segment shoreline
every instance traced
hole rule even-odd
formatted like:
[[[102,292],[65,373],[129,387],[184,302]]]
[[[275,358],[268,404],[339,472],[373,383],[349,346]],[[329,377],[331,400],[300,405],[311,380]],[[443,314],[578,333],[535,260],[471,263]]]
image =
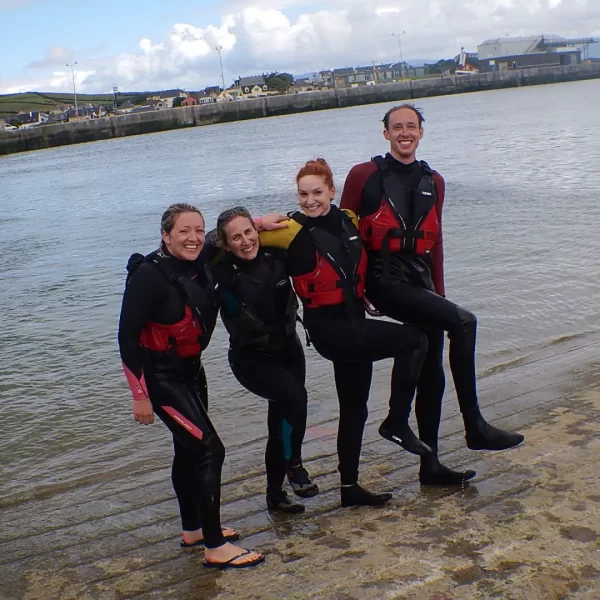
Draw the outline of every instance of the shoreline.
[[[483,598],[543,600],[595,600],[600,589],[600,558],[597,547],[600,536],[600,481],[596,458],[600,445],[600,330],[583,337],[573,337],[548,346],[514,366],[479,379],[483,411],[496,425],[523,430],[527,438],[523,445],[507,452],[471,452],[465,448],[461,421],[453,392],[445,397],[440,446],[445,464],[478,470],[477,478],[462,488],[424,488],[416,483],[417,458],[378,438],[376,427],[385,414],[389,364],[383,365],[375,375],[361,463],[361,480],[366,486],[394,491],[394,500],[380,509],[340,509],[335,450],[336,416],[309,425],[305,443],[305,462],[321,488],[320,496],[306,501],[307,513],[297,516],[269,515],[264,504],[263,431],[245,427],[222,432],[227,451],[222,500],[223,522],[240,529],[244,535],[243,545],[267,552],[267,563],[251,570],[223,573],[201,568],[202,552],[182,552],[178,546],[179,521],[169,477],[170,455],[158,469],[89,484],[83,494],[73,490],[5,508],[0,536],[0,576],[4,583],[0,597],[21,600],[44,598],[141,599],[232,600],[244,589],[244,598],[266,600],[296,599],[333,600],[400,598],[407,600],[464,600]],[[314,395],[334,395],[333,383],[327,380]]]
[[[412,80],[395,83],[261,98],[223,103],[218,103],[97,119],[75,123],[51,125],[0,133],[0,156],[29,151],[178,129],[244,120],[380,103],[410,101],[427,97],[477,92],[525,86],[550,84],[600,78],[600,62],[560,67],[547,67],[523,70]]]
[[[119,479],[124,474],[136,469],[139,465],[129,463],[112,465],[109,472],[91,471],[76,478],[55,482],[45,480],[29,487],[13,490],[5,495],[0,494],[0,510],[9,509],[35,501],[47,500],[57,496],[115,479]],[[593,339],[599,330],[589,329],[551,338],[540,343],[522,347],[520,350],[504,350],[499,354],[484,357],[478,356],[477,364],[481,366],[477,373],[479,387],[485,386],[487,378],[514,370],[531,361],[535,361],[552,347],[574,342],[583,343],[589,339]],[[317,428],[330,422],[333,414],[330,407],[325,408],[321,399],[312,389],[311,396],[320,406],[318,421],[312,425]],[[218,400],[213,419],[221,436],[227,438],[227,424],[231,418],[218,414],[226,408]],[[448,358],[448,345],[446,344],[444,352],[444,366],[446,374],[446,395],[452,398],[455,394]],[[216,380],[219,361],[215,360],[211,363],[205,363],[211,390]],[[384,360],[381,364],[375,363],[374,373],[386,373],[389,367]],[[252,427],[260,427],[263,415],[259,415],[256,424],[253,420]],[[324,396],[335,396],[335,390],[326,389]],[[251,393],[241,389],[238,392],[253,397]],[[120,378],[122,372],[118,372],[113,376]],[[149,467],[151,471],[157,465],[153,463]],[[333,402],[333,409],[337,411],[337,404]],[[324,371],[322,378],[327,377]],[[102,463],[103,468],[109,465]],[[217,391],[216,398],[221,395]]]

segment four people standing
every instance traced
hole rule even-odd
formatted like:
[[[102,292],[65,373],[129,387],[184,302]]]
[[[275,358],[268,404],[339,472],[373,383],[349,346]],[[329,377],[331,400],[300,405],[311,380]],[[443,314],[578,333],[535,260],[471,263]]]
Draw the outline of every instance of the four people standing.
[[[296,333],[297,295],[303,304],[304,323],[317,352],[332,363],[340,410],[337,446],[343,506],[387,503],[392,494],[371,492],[358,484],[358,469],[374,360],[393,358],[388,417],[380,425],[379,434],[421,458],[420,482],[429,485],[459,484],[475,476],[475,471],[456,471],[439,463],[438,435],[445,382],[442,361],[444,331],[450,338],[450,363],[469,449],[501,450],[521,444],[523,435],[498,429],[485,421],[478,406],[475,365],[476,319],[472,313],[445,298],[441,218],[445,187],[443,178],[415,155],[423,133],[421,112],[410,104],[392,108],[384,117],[384,135],[391,145],[389,154],[353,167],[346,180],[339,210],[332,202],[336,192],[331,171],[324,159],[311,160],[299,170],[296,180],[300,209],[275,231],[259,233],[254,220],[242,206],[222,213],[216,226],[219,243],[225,251],[207,265],[204,224],[200,211],[191,205],[172,205],[163,216],[161,249],[145,257],[131,257],[119,328],[119,342],[124,369],[134,397],[134,418],[141,423],[151,423],[155,412],[173,433],[175,452],[172,477],[181,512],[183,547],[205,544],[206,566],[241,568],[260,563],[265,557],[226,542],[237,537],[237,531],[221,527],[219,514],[221,469],[226,451],[207,415],[207,385],[200,357],[209,342],[219,309],[230,338],[229,360],[233,374],[245,388],[269,401],[266,461],[268,508],[287,512],[303,512],[304,506],[287,495],[281,488],[286,475],[295,494],[307,498],[319,493],[302,464],[302,444],[306,428],[307,402],[304,351]],[[381,313],[403,324],[367,318],[371,303]],[[408,425],[414,392],[419,438]]]

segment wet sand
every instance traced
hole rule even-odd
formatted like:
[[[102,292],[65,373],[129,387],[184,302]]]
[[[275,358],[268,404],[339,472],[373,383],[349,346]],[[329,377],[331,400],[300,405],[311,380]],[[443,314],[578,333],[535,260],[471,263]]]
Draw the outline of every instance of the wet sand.
[[[92,484],[83,497],[81,489],[43,497],[2,509],[0,528],[0,598],[9,600],[98,599],[307,599],[348,600],[379,599],[436,600],[480,599],[533,600],[600,600],[600,332],[552,344],[517,363],[492,370],[480,379],[480,398],[486,416],[503,427],[521,429],[526,435],[525,445],[503,453],[474,452],[467,450],[453,392],[446,395],[440,445],[446,464],[477,469],[478,477],[463,488],[422,488],[416,483],[418,460],[377,436],[377,427],[384,414],[389,364],[377,369],[363,451],[361,482],[374,488],[394,491],[394,499],[383,508],[340,508],[335,451],[336,419],[310,424],[305,449],[306,466],[319,483],[321,495],[306,501],[307,512],[300,516],[269,515],[264,505],[263,438],[239,427],[239,442],[228,449],[223,494],[223,521],[244,533],[243,546],[258,548],[267,554],[267,563],[250,570],[220,572],[202,567],[203,551],[181,551],[178,545],[179,519],[169,479],[168,458],[163,469]],[[319,393],[334,393],[329,382],[321,384]]]

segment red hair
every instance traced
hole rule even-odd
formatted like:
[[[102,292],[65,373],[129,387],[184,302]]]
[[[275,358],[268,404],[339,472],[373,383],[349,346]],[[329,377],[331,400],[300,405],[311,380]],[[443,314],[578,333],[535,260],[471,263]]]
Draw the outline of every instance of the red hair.
[[[324,158],[316,158],[316,159],[307,161],[306,163],[299,171],[296,178],[297,184],[302,177],[313,175],[322,177],[326,185],[331,188],[334,188],[333,174],[327,162]]]

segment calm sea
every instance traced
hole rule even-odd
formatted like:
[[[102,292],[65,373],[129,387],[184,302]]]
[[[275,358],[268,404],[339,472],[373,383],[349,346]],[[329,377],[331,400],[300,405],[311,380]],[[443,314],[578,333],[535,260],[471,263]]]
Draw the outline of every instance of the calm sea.
[[[171,446],[163,427],[140,428],[130,418],[130,395],[120,368],[116,332],[127,258],[134,251],[149,252],[158,245],[160,213],[176,200],[197,203],[205,213],[210,228],[223,207],[243,204],[256,214],[295,208],[294,174],[306,159],[323,155],[332,165],[340,191],[349,167],[386,150],[379,121],[390,105],[383,104],[221,125],[79,145],[0,158],[0,300],[3,336],[0,351],[0,507],[40,493],[79,487],[89,481],[170,463]],[[419,100],[427,120],[419,155],[445,176],[447,184],[444,224],[448,297],[476,312],[479,319],[478,371],[482,372],[566,336],[593,331],[600,326],[599,208],[600,174],[600,80]],[[241,392],[226,363],[226,338],[220,326],[206,357],[213,417],[220,431],[236,424],[219,419],[219,406],[239,402],[264,411],[264,402]],[[309,390],[330,374],[330,367],[309,348]],[[319,418],[314,407],[309,418]]]

